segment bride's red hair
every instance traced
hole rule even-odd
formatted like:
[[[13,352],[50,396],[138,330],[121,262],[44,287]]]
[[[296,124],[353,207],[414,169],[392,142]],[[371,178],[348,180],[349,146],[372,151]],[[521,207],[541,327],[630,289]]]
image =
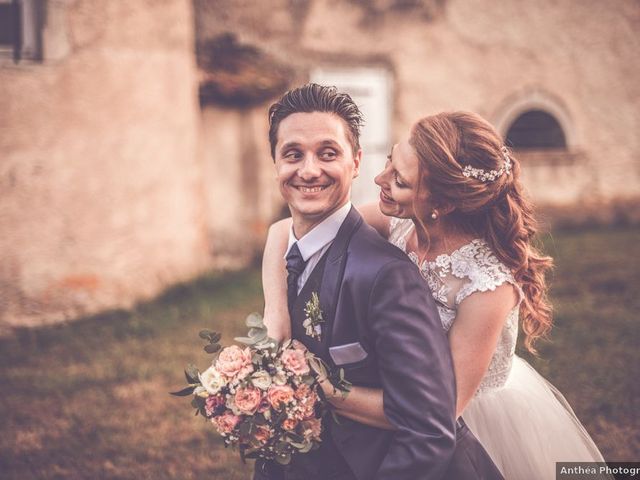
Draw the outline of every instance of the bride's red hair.
[[[478,115],[466,112],[449,112],[423,118],[413,126],[410,142],[418,155],[421,181],[420,185],[427,189],[429,196],[429,203],[445,211],[452,210],[442,218],[446,225],[484,239],[499,259],[510,269],[525,295],[520,307],[520,316],[525,337],[525,345],[528,350],[535,353],[534,342],[549,333],[552,323],[551,306],[548,301],[545,274],[552,266],[552,259],[542,254],[532,243],[537,228],[531,203],[524,194],[520,178],[520,164],[510,153],[511,173],[501,175],[494,181],[484,182],[477,178],[463,176],[463,168],[468,165],[487,171],[500,169],[504,164],[503,141],[493,127]],[[421,211],[420,206],[416,205],[417,214],[427,232],[430,212]]]

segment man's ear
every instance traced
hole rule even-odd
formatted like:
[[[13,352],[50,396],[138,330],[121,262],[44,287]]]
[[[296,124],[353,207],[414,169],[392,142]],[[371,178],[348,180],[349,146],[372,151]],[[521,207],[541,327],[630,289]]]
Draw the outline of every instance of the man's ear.
[[[358,149],[357,153],[354,156],[354,171],[352,179],[353,178],[357,178],[359,175],[360,164],[362,157],[362,149]]]

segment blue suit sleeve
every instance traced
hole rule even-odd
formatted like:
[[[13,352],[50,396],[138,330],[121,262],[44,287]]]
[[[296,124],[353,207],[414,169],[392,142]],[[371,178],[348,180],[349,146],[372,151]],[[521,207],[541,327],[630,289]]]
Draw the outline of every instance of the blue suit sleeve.
[[[371,294],[369,311],[370,319],[375,338],[375,346],[383,391],[384,411],[387,418],[397,429],[376,476],[376,480],[435,480],[443,477],[453,455],[455,447],[455,378],[449,346],[433,299],[426,284],[415,267],[408,262],[397,260],[385,265],[377,275]]]

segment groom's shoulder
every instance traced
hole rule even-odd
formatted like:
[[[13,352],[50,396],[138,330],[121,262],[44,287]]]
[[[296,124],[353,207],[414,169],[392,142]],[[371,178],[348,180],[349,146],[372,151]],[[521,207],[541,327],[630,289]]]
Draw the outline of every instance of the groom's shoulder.
[[[381,268],[390,263],[395,263],[406,264],[407,267],[414,268],[414,264],[408,258],[405,253],[381,236],[377,231],[367,224],[363,222],[361,226],[353,234],[349,247],[349,260],[360,265],[367,265],[371,269],[376,270]]]

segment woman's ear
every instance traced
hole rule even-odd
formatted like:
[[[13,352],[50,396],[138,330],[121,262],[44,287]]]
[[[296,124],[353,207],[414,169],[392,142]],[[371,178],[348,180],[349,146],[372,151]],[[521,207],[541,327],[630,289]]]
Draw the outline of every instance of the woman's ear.
[[[448,215],[455,211],[455,207],[451,205],[442,205],[444,206],[440,206],[437,208],[441,215]]]

